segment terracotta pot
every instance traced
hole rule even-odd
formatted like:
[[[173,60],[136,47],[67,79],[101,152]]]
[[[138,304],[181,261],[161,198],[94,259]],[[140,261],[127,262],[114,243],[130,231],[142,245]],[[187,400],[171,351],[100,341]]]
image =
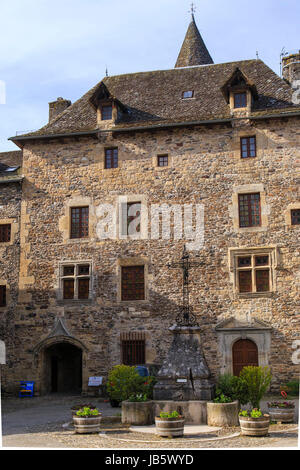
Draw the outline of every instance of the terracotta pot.
[[[291,408],[273,407],[269,407],[268,410],[270,417],[271,421],[273,421],[285,423],[290,423],[294,422],[294,416],[295,408]]]
[[[98,416],[86,417],[73,416],[73,421],[76,433],[84,434],[89,433],[96,433],[100,432],[100,429],[101,415]]]
[[[155,417],[156,432],[159,436],[172,438],[175,437],[182,437],[184,433],[184,416],[180,416],[176,418],[165,418]]]
[[[269,433],[268,432],[270,421],[270,416],[267,414],[261,417],[257,418],[239,416],[239,420],[241,429],[241,433],[242,435],[253,436],[265,436]]]

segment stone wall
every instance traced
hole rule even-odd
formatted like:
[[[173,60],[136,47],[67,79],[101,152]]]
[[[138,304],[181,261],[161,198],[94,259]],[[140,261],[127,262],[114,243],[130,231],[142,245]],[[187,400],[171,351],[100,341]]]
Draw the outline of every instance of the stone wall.
[[[292,344],[299,336],[299,226],[291,226],[286,215],[289,204],[300,205],[299,184],[299,120],[295,119],[258,121],[254,124],[246,120],[237,127],[216,125],[165,131],[111,134],[100,134],[99,139],[82,138],[27,143],[24,149],[24,176],[22,209],[20,291],[15,317],[15,337],[8,350],[14,368],[3,367],[4,387],[13,391],[17,380],[32,379],[37,381],[37,391],[42,389],[43,374],[42,341],[56,336],[58,341],[65,335],[53,331],[58,318],[62,318],[71,340],[83,346],[83,389],[87,392],[87,377],[106,374],[113,365],[120,363],[120,332],[146,331],[146,363],[160,365],[173,338],[167,329],[174,323],[181,298],[182,272],[167,267],[168,263],[179,260],[185,240],[101,240],[97,238],[97,207],[105,202],[116,206],[118,195],[141,195],[148,204],[204,204],[204,247],[191,255],[199,254],[204,265],[191,271],[191,302],[202,330],[203,351],[214,378],[220,373],[223,353],[215,327],[224,320],[233,317],[243,323],[255,318],[272,328],[270,350],[266,359],[272,368],[274,389],[282,382],[298,377],[298,367],[292,363]],[[229,248],[275,246],[281,262],[274,268],[276,287],[271,294],[241,296],[234,290],[229,255]],[[92,261],[93,271],[93,299],[86,301],[58,301],[60,261]],[[264,196],[264,224],[261,230],[239,229],[235,222],[235,188],[262,185]],[[121,261],[147,264],[147,301],[121,302],[118,295]],[[80,199],[90,206],[90,239],[72,240],[68,238],[69,208]],[[257,135],[258,157],[247,159],[240,159],[239,140],[241,135]],[[104,170],[104,148],[117,146],[119,150],[119,169]],[[156,168],[156,155],[167,153],[170,157],[170,167]]]

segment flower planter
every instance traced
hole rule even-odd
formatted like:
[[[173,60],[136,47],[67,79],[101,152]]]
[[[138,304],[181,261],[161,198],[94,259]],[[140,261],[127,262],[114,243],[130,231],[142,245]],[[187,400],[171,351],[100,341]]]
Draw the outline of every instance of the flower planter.
[[[124,401],[122,403],[122,424],[129,424],[138,426],[147,425],[153,425],[153,401],[140,402],[136,402]]]
[[[184,417],[180,416],[176,418],[165,418],[155,417],[156,432],[159,436],[164,437],[174,438],[175,437],[182,437],[184,433]]]
[[[239,401],[235,401],[230,403],[221,403],[207,402],[207,424],[210,426],[239,426],[238,412],[239,413]]]
[[[73,421],[75,429],[75,432],[81,434],[94,433],[98,433],[100,430],[101,415],[98,416],[86,417],[73,416]]]
[[[285,423],[290,423],[294,422],[294,414],[295,408],[291,408],[285,407],[287,408],[281,407],[269,407],[268,410],[270,417],[271,421],[273,421]]]
[[[242,435],[253,436],[265,436],[269,433],[268,432],[270,421],[270,416],[268,415],[263,415],[262,417],[256,418],[239,416],[239,420],[241,429],[241,433]]]

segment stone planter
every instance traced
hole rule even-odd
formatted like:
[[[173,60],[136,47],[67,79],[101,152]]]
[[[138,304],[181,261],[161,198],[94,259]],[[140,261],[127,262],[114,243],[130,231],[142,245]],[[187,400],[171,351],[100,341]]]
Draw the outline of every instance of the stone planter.
[[[241,429],[241,433],[242,435],[253,436],[265,436],[269,433],[268,432],[270,421],[270,416],[268,415],[263,415],[262,417],[256,418],[239,416],[239,420]]]
[[[98,416],[86,417],[73,416],[73,421],[76,433],[83,434],[92,433],[96,433],[100,432],[100,429],[101,415]]]
[[[145,425],[150,425],[154,423],[153,416],[153,401],[141,402],[136,402],[122,401],[122,424],[129,424],[138,426]]]
[[[239,411],[239,401],[235,401],[230,403],[221,403],[207,402],[207,424],[210,426],[221,426],[219,427],[228,426],[239,426],[239,419],[238,415]]]
[[[271,421],[281,422],[284,423],[290,423],[294,422],[294,416],[295,408],[272,407],[271,407],[269,407],[268,410],[270,417]]]
[[[176,418],[165,418],[155,417],[156,432],[159,436],[164,437],[174,438],[175,437],[182,437],[184,434],[184,416],[180,416]]]

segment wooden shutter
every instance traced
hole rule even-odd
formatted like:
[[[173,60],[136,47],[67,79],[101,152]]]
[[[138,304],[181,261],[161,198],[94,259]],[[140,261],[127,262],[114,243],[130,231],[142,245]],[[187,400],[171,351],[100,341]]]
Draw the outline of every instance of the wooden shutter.
[[[144,266],[124,266],[120,269],[122,269],[122,275],[121,273],[122,279],[121,283],[122,297],[121,295],[123,301],[138,300],[144,300],[145,296],[144,275]]]

